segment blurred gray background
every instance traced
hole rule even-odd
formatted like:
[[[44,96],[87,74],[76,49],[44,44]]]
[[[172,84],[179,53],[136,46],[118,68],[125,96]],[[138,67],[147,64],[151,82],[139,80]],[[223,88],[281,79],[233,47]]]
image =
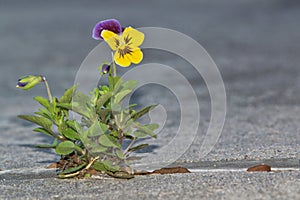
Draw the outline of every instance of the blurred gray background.
[[[1,106],[0,120],[1,128],[1,147],[6,153],[1,167],[25,165],[29,152],[34,150],[26,146],[41,140],[40,136],[35,135],[36,139],[30,139],[32,126],[15,118],[17,114],[32,112],[32,108],[37,109],[38,105],[32,101],[33,95],[46,95],[42,85],[25,92],[15,88],[18,78],[27,74],[41,74],[47,76],[55,95],[61,95],[65,89],[73,84],[76,73],[82,61],[99,42],[91,38],[91,32],[94,24],[103,19],[116,18],[125,26],[142,27],[152,26],[170,28],[181,32],[195,39],[206,49],[218,66],[225,83],[228,103],[228,111],[224,130],[214,150],[206,158],[199,158],[197,151],[202,140],[198,138],[181,159],[185,161],[210,160],[214,161],[251,159],[296,158],[299,152],[300,88],[300,35],[300,2],[292,0],[244,0],[217,1],[207,0],[184,0],[176,1],[168,0],[140,1],[136,0],[116,1],[44,1],[32,0],[28,1],[0,0],[0,56],[1,76],[0,80]],[[173,66],[190,78],[197,91],[203,113],[199,127],[205,131],[210,117],[209,96],[201,78],[195,79],[184,61],[166,53],[166,55],[149,51],[145,53],[144,61],[158,62]],[[154,91],[152,96],[159,94],[161,103],[169,101],[168,97]],[[26,159],[21,162],[16,158],[19,153],[27,151]],[[175,108],[170,118],[176,122],[178,113]],[[42,162],[53,161],[52,157],[45,159],[41,155],[38,159]],[[170,121],[167,131],[171,132],[175,129]],[[142,95],[136,95],[137,101],[143,102]],[[13,144],[26,145],[19,150]],[[34,162],[28,165],[41,165]],[[176,107],[176,102],[170,104]]]

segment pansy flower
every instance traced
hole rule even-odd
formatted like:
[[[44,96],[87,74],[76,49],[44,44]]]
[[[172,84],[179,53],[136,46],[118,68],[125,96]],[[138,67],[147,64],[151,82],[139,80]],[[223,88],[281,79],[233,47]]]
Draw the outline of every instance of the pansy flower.
[[[111,31],[116,34],[121,34],[123,30],[123,29],[120,23],[115,19],[107,19],[109,20],[104,20],[99,22],[94,26],[93,30],[92,37],[97,40],[103,40],[102,36],[101,35],[103,30],[107,30]]]
[[[126,27],[121,35],[119,35],[112,31],[108,30],[103,30],[101,34],[101,37],[107,42],[111,49],[115,52],[114,55],[114,60],[119,66],[126,67],[130,66],[131,63],[137,64],[141,62],[143,58],[143,54],[139,46],[143,43],[144,39],[144,34],[141,32],[131,27]]]

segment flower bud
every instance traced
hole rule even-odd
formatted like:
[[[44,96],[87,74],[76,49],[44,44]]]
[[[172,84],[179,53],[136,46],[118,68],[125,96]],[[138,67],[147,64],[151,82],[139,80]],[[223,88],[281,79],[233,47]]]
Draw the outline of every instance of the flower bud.
[[[98,68],[100,72],[101,75],[109,73],[111,68],[111,64],[106,62],[103,62],[105,63],[101,63],[103,64]]]
[[[41,82],[43,82],[44,79],[45,78],[39,75],[27,75],[29,76],[24,76],[19,79],[18,78],[18,82],[16,86],[18,88],[22,88],[23,90],[27,90],[33,87]]]

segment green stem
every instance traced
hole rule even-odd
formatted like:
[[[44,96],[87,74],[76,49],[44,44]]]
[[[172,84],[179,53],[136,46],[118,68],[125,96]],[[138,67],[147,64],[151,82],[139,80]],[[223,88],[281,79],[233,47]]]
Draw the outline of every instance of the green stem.
[[[75,149],[83,155],[85,155],[85,151],[81,148],[79,146],[75,146]]]
[[[113,77],[116,77],[117,76],[116,65],[114,59],[114,53],[112,50],[111,54],[112,52],[112,58],[113,72]]]
[[[45,84],[48,96],[50,103],[52,103],[52,97],[49,85],[46,79],[46,77],[43,77],[43,81]]]
[[[67,139],[65,137],[58,135],[51,130],[49,130],[47,129],[52,136],[57,139],[61,141],[66,141]]]
[[[134,144],[135,143],[137,138],[134,138],[128,146],[124,151],[123,153],[126,157],[126,154],[128,154],[130,149]]]
[[[96,156],[98,157],[92,159],[87,166],[83,169],[74,173],[68,174],[62,174],[58,175],[58,178],[69,178],[74,177],[82,173],[83,175],[94,163],[94,162],[98,160],[99,158],[99,156]]]

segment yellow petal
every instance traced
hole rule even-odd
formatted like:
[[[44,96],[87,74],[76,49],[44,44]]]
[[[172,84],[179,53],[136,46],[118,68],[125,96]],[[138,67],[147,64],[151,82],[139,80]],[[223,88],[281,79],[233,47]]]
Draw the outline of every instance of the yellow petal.
[[[126,67],[130,66],[131,62],[129,57],[128,55],[130,54],[126,54],[122,56],[121,56],[117,50],[114,55],[114,59],[116,63],[117,64],[122,67]]]
[[[126,40],[129,41],[128,45],[131,46],[137,47],[141,45],[143,43],[144,39],[144,34],[141,32],[131,27],[126,27],[122,35],[122,41],[123,39],[126,43]]]
[[[120,43],[120,36],[111,31],[107,30],[103,30],[101,34],[102,37],[107,43],[114,52],[118,47]]]
[[[129,56],[128,54],[128,56],[132,63],[137,64],[141,62],[143,58],[143,54],[141,50],[138,48],[137,48],[133,50]]]

